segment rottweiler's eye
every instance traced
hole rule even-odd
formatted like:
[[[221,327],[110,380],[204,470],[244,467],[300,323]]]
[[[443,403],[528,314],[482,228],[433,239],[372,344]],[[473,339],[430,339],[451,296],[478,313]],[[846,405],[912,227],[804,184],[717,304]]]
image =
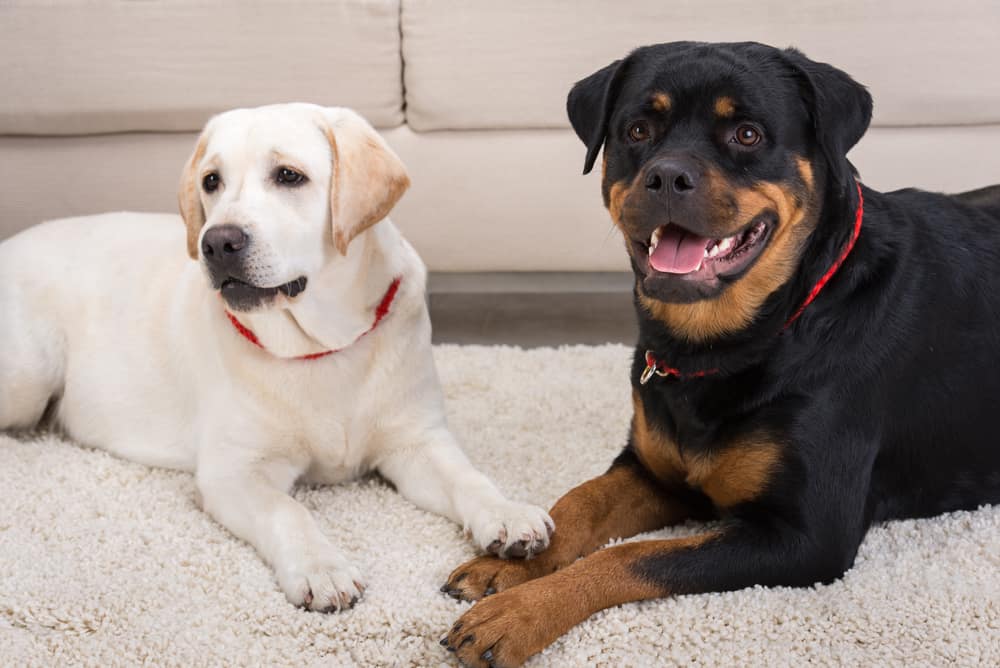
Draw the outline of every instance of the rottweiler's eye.
[[[635,121],[628,126],[628,136],[631,141],[636,142],[641,142],[650,138],[649,124],[645,121]]]
[[[275,179],[278,184],[293,186],[302,184],[307,179],[304,175],[290,168],[282,167],[275,172]]]
[[[758,129],[751,125],[744,124],[738,127],[731,141],[746,147],[754,146],[760,142],[762,137],[761,133]]]
[[[203,176],[202,183],[203,190],[207,193],[215,192],[218,188],[220,184],[220,178],[217,172],[211,172]]]

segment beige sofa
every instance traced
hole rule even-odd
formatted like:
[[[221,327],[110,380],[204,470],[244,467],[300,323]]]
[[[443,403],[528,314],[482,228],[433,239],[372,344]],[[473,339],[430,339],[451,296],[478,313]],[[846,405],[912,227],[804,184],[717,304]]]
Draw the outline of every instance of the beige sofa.
[[[392,215],[434,271],[589,271],[626,269],[623,252],[601,205],[596,174],[580,176],[585,151],[569,128],[563,107],[570,84],[638,45],[669,40],[755,40],[799,47],[812,57],[838,64],[870,87],[876,102],[873,127],[852,156],[868,184],[885,190],[910,185],[948,191],[1000,182],[1000,55],[1000,3],[973,0],[789,1],[679,0],[668,2],[437,0],[106,2],[6,0],[0,7],[0,239],[45,218],[111,210],[174,210],[177,175],[199,128],[212,113],[231,107],[295,100],[354,107],[380,128],[411,169],[413,186]]]

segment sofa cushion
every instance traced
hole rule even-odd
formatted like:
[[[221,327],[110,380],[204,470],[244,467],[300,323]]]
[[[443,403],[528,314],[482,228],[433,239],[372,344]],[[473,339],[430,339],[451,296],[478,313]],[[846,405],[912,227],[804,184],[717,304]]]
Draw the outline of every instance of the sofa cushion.
[[[571,130],[472,131],[415,133],[405,126],[386,132],[385,137],[407,165],[413,184],[390,215],[434,271],[612,271],[629,269],[622,238],[603,206],[600,189],[600,168],[585,176],[580,175],[586,149]],[[874,128],[865,135],[849,156],[866,184],[881,191],[911,186],[952,193],[1000,182],[1000,125],[975,127]]]
[[[78,134],[149,130],[198,130],[210,115],[229,108],[288,101],[302,101],[353,107],[379,127],[395,126],[403,122],[398,0],[354,0],[346,3],[311,0],[256,2],[217,0],[210,2],[118,2],[90,3],[11,0],[0,3],[0,61],[3,65],[3,93],[0,97],[0,134]]]
[[[571,271],[628,270],[621,237],[601,203],[599,169],[585,177],[580,175],[585,149],[571,130],[486,131],[415,133],[404,125],[383,134],[408,167],[413,184],[390,215],[434,271]],[[118,210],[177,211],[176,190],[181,168],[196,140],[193,134],[141,133],[80,137],[0,137],[0,239],[48,218]],[[850,154],[867,185],[885,190],[911,185],[935,190],[958,191],[1000,182],[1000,125],[977,127],[909,128],[873,128]]]
[[[869,87],[875,98],[876,126],[963,125],[1000,122],[1000,79],[994,71],[1000,60],[1000,3],[977,0],[850,0],[842,3],[832,0],[759,0],[753,4],[734,0],[638,0],[624,4],[595,0],[562,0],[540,3],[527,0],[465,0],[459,4],[428,0],[402,0],[402,24],[408,123],[416,130],[566,127],[565,97],[573,83],[639,45],[678,40],[727,41],[753,40],[780,46],[797,46],[813,59],[833,63]]]

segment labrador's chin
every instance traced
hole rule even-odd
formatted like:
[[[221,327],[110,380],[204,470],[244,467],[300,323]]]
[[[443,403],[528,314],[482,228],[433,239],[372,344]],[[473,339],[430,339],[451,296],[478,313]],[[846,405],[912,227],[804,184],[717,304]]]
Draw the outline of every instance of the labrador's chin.
[[[230,309],[235,311],[248,312],[268,307],[278,295],[282,294],[290,298],[295,298],[304,292],[307,282],[307,277],[301,276],[294,280],[276,287],[259,287],[235,278],[226,278],[219,287],[220,294]]]

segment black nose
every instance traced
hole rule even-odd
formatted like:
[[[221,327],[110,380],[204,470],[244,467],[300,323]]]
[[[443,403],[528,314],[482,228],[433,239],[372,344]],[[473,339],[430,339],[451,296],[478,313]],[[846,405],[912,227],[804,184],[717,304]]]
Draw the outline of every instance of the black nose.
[[[699,178],[698,171],[694,164],[684,160],[668,159],[662,159],[653,163],[646,169],[645,186],[651,193],[686,195],[694,191],[698,184]]]
[[[205,232],[202,239],[202,253],[207,263],[220,268],[235,268],[242,263],[243,255],[249,244],[249,238],[242,228],[232,224],[225,224],[212,227]]]

